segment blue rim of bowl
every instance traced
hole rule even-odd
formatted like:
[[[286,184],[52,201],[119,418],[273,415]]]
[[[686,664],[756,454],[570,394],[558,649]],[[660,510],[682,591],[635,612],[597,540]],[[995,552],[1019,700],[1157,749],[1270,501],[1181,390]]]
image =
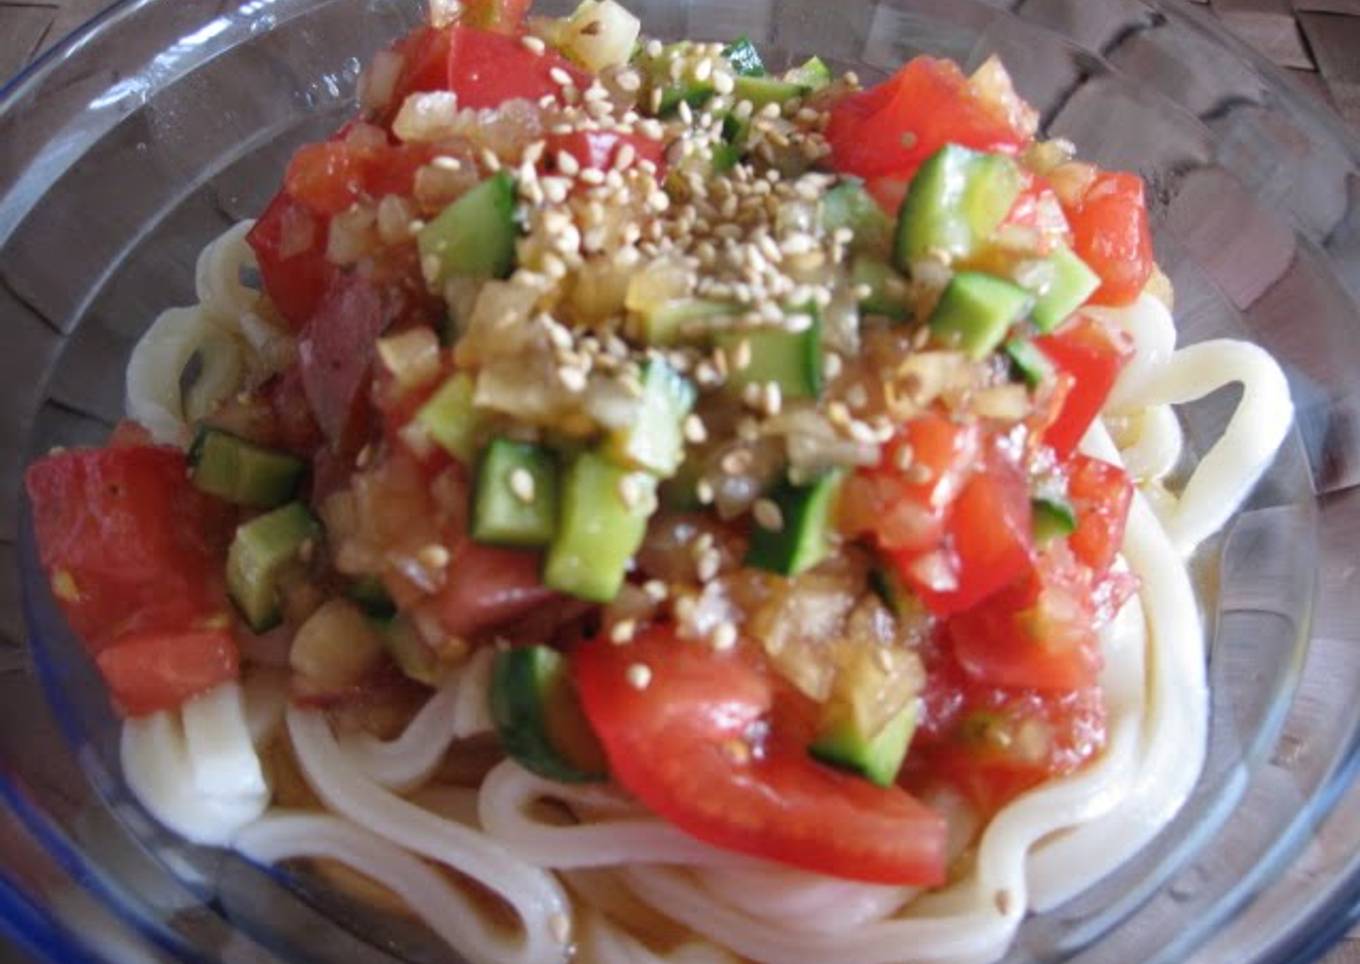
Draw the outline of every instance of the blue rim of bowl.
[[[94,869],[63,832],[34,807],[17,784],[0,773],[0,798],[34,839],[73,880],[154,945],[184,961],[201,957],[163,926],[148,919]],[[1329,133],[1360,167],[1360,135],[1293,78],[1254,48],[1184,0],[1141,0],[1147,7],[1206,36],[1284,90],[1294,107]],[[80,962],[100,960],[77,935],[36,902],[0,868],[0,933],[39,958]],[[1331,896],[1308,916],[1294,922],[1289,934],[1260,964],[1282,964],[1318,960],[1360,920],[1360,868],[1356,868],[1335,887]],[[1308,808],[1299,814],[1256,869],[1273,872],[1301,850],[1304,836],[1325,819],[1360,774],[1360,736],[1357,732]],[[113,0],[0,85],[0,112],[32,80],[79,47],[84,40],[120,14],[151,0]],[[1238,895],[1229,920],[1249,904],[1254,892]],[[1013,16],[1024,0],[1008,0],[1002,10]]]

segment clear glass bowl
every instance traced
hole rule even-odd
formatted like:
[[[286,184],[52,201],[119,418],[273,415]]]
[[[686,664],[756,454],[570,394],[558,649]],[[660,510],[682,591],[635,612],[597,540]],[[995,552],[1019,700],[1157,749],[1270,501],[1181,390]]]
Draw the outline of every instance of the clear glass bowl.
[[[1352,560],[1360,518],[1360,145],[1299,89],[1192,9],[1159,0],[892,0],[629,0],[653,35],[721,39],[747,33],[778,65],[814,53],[873,82],[916,53],[946,54],[970,67],[999,52],[1052,133],[1068,137],[1099,164],[1138,170],[1149,182],[1158,257],[1174,281],[1183,342],[1228,334],[1261,342],[1285,365],[1298,407],[1298,426],[1250,503],[1194,560],[1204,599],[1213,705],[1208,765],[1187,808],[1143,853],[1089,893],[1024,925],[1009,959],[1280,961],[1314,957],[1352,923],[1360,891],[1360,791],[1351,787],[1360,752],[1360,570]],[[58,617],[37,569],[18,484],[24,462],[54,445],[100,441],[122,409],[124,365],[135,338],[162,308],[192,301],[194,257],[222,228],[263,208],[293,147],[326,134],[350,112],[359,63],[423,15],[418,0],[123,0],[64,42],[0,94],[0,317],[7,339],[0,361],[0,760],[1,915],[13,937],[57,959],[448,959],[420,929],[381,920],[299,880],[176,840],[155,825],[129,795],[117,769],[115,724],[91,666]],[[1183,413],[1192,448],[1215,436],[1234,401],[1229,390]]]

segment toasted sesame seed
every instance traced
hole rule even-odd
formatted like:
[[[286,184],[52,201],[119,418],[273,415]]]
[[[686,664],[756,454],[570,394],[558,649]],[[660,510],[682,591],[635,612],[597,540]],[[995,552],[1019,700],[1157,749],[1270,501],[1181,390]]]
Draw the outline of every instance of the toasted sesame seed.
[[[702,444],[708,437],[707,430],[702,420],[697,414],[691,413],[683,420],[683,434],[685,439],[693,444]]]
[[[652,678],[652,672],[648,666],[642,663],[633,663],[627,668],[626,675],[627,681],[634,689],[643,690],[649,686]]]
[[[439,169],[451,171],[458,171],[462,169],[462,163],[458,158],[447,155],[438,155],[432,159],[430,163],[435,167]]]
[[[449,564],[451,556],[449,550],[441,544],[431,544],[421,548],[417,554],[417,560],[423,566],[430,569],[442,569]]]
[[[587,88],[584,94],[584,98],[588,103],[598,101],[607,100],[609,96],[607,89],[596,80]]]
[[[710,641],[713,648],[719,651],[727,651],[734,647],[738,638],[738,629],[732,621],[723,621],[714,628]]]
[[[423,277],[427,283],[432,284],[438,282],[441,269],[441,261],[434,253],[423,256],[420,263]]]
[[[629,509],[637,508],[641,502],[644,495],[641,484],[634,473],[630,473],[621,477],[618,482],[617,489],[619,497]]]
[[[536,54],[542,55],[546,49],[546,45],[543,40],[535,36],[526,34],[520,38],[520,42],[523,46]]]
[[[912,466],[914,458],[914,448],[908,443],[903,443],[896,450],[893,456],[893,462],[895,467],[900,471],[906,472]]]
[[[745,473],[751,466],[752,456],[749,450],[742,448],[738,448],[730,451],[723,456],[720,465],[724,473],[731,475],[737,475]]]
[[[576,157],[569,152],[564,150],[559,150],[555,156],[555,162],[557,170],[568,176],[574,176],[581,170],[580,165]]]
[[[577,176],[581,182],[590,185],[600,185],[605,183],[606,177],[604,173],[597,168],[589,167],[580,170]]]
[[[682,99],[677,106],[677,113],[683,123],[687,126],[692,126],[694,121],[693,111],[688,102]]]
[[[715,65],[713,59],[706,57],[696,63],[694,70],[694,79],[701,83],[707,81],[712,77]]]
[[[609,632],[609,639],[616,645],[626,644],[632,640],[636,631],[636,621],[632,619],[623,619],[613,625]]]
[[[767,415],[772,416],[779,414],[782,407],[782,390],[778,382],[774,381],[765,382],[762,392],[762,406]]]
[[[501,170],[501,161],[494,151],[488,148],[483,148],[480,154],[480,158],[484,167],[493,172]]]
[[[641,83],[640,77],[636,71],[630,70],[626,70],[621,72],[616,76],[615,81],[618,87],[622,90],[630,93],[639,90]]]
[[[554,66],[549,70],[549,76],[553,82],[561,87],[565,87],[573,85],[573,80],[570,74],[565,70],[560,67]]]
[[[823,359],[822,367],[824,377],[830,380],[838,377],[842,370],[843,366],[843,362],[840,355],[834,352],[828,352]]]
[[[587,373],[579,367],[563,366],[557,370],[558,379],[567,390],[573,393],[583,392],[587,385]]]
[[[649,97],[649,107],[653,114],[659,112],[663,98],[663,93],[660,87],[653,87]]]
[[[654,38],[647,41],[644,50],[647,56],[651,58],[659,57],[663,51],[663,44],[657,39]]]
[[[762,528],[776,532],[782,531],[784,523],[782,513],[778,505],[772,500],[768,498],[760,498],[753,504],[753,514],[756,521]]]
[[[631,143],[625,142],[619,148],[613,160],[613,167],[617,170],[622,170],[631,166],[636,158],[636,150]]]
[[[715,493],[711,482],[706,479],[701,479],[696,483],[695,490],[695,495],[701,505],[711,505],[715,498]]]
[[[659,603],[665,600],[668,594],[668,590],[666,584],[662,581],[658,579],[651,579],[644,583],[642,587],[644,593],[654,602]]]
[[[696,562],[696,574],[701,582],[708,582],[717,576],[721,566],[721,555],[716,549],[709,549],[700,555]]]
[[[664,213],[670,206],[670,198],[664,191],[658,190],[654,190],[647,196],[646,203],[649,208],[657,213]]]
[[[716,92],[720,95],[727,95],[733,92],[735,85],[733,77],[729,74],[723,71],[719,71],[713,77],[713,85]]]
[[[857,382],[848,389],[845,394],[845,400],[851,409],[856,410],[864,408],[868,402],[868,392],[862,384]]]
[[[530,503],[534,500],[536,487],[533,475],[525,467],[517,467],[511,473],[509,479],[509,487],[516,498],[525,503]]]

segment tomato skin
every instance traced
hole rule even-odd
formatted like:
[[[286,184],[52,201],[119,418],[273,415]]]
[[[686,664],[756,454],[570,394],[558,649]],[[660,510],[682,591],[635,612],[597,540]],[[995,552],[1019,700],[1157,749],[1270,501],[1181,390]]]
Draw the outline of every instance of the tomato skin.
[[[1055,419],[1045,430],[1043,438],[1060,459],[1065,459],[1076,447],[1102,409],[1119,374],[1132,355],[1133,345],[1127,333],[1112,328],[1089,316],[1079,314],[1052,333],[1036,339],[1035,343],[1056,366],[1067,383],[1066,395]]]
[[[446,88],[456,94],[461,108],[494,108],[511,99],[520,98],[536,101],[545,95],[558,96],[562,88],[550,77],[551,70],[560,69],[570,75],[577,87],[583,90],[589,86],[590,76],[551,49],[540,56],[523,46],[516,37],[457,25],[449,28],[450,33]]]
[[[136,632],[124,635],[98,654],[97,663],[117,704],[126,715],[135,716],[177,708],[189,699],[237,677],[239,668],[238,651],[229,628],[216,627],[167,631]]]
[[[1133,492],[1132,481],[1123,469],[1110,463],[1077,453],[1068,463],[1068,494],[1077,515],[1077,528],[1068,538],[1068,544],[1077,558],[1099,576],[1108,571],[1121,546]]]
[[[273,199],[247,235],[247,241],[257,258],[265,291],[283,318],[295,331],[301,329],[317,308],[339,270],[325,258],[327,225],[315,217],[308,208],[280,191]]]
[[[350,140],[343,131],[330,140],[302,146],[292,157],[285,175],[285,193],[315,214],[326,218],[341,213],[362,199],[379,199],[388,195],[408,196],[413,192],[416,171],[434,156],[433,146],[423,144],[377,144]],[[372,132],[382,136],[375,128],[368,128]]]
[[[774,706],[777,691],[767,675],[739,652],[722,653],[678,639],[672,627],[653,627],[622,648],[599,638],[572,652],[571,668],[587,717],[605,749],[614,778],[652,810],[681,829],[713,845],[844,878],[883,883],[935,885],[945,880],[945,825],[943,819],[898,787],[882,788],[811,761],[803,744],[774,726],[765,740],[752,748]],[[650,683],[641,691],[628,682],[628,668],[637,662],[651,668]]]
[[[869,179],[885,175],[908,178],[923,161],[948,142],[979,150],[1015,154],[1030,139],[968,88],[968,80],[952,61],[923,56],[912,59],[884,83],[841,99],[832,110],[825,136],[832,147],[831,164],[835,170]]]
[[[1026,577],[971,609],[954,616],[947,625],[959,664],[971,678],[995,686],[1044,690],[1070,690],[1094,685],[1101,663],[1092,598],[1092,574],[1077,563],[1066,547],[1058,546],[1046,552]]]
[[[625,143],[631,145],[638,161],[647,160],[656,165],[658,182],[664,177],[666,167],[665,158],[665,146],[661,141],[638,134],[625,134],[614,131],[579,131],[569,134],[553,134],[548,137],[545,161],[554,161],[559,151],[564,151],[573,156],[581,168],[593,168],[603,171],[610,169],[619,150]]]
[[[540,576],[541,556],[535,552],[486,546],[465,538],[453,551],[445,585],[430,603],[444,628],[451,636],[467,639],[524,616],[560,598],[557,593],[543,585]]]
[[[70,450],[45,457],[30,465],[25,475],[41,562],[51,578],[65,572],[75,591],[57,591],[57,598],[72,626],[93,652],[101,649],[121,633],[136,628],[181,627],[196,616],[222,610],[221,561],[233,517],[228,507],[191,486],[183,453],[167,447],[126,445],[114,448]]]
[[[1129,304],[1136,299],[1151,275],[1154,265],[1153,252],[1144,193],[1144,181],[1135,174],[1122,172],[1100,172],[1079,201],[1064,209],[1072,231],[1074,251],[1102,278],[1102,283],[1090,300],[1095,304],[1116,306]]]

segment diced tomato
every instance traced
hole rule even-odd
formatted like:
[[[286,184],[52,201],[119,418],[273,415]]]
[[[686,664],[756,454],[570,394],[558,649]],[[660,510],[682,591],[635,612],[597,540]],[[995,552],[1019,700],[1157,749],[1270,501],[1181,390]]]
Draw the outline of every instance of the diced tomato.
[[[1079,314],[1052,333],[1038,338],[1035,342],[1069,381],[1065,398],[1056,418],[1044,433],[1044,438],[1061,460],[1072,452],[1100,412],[1120,372],[1132,354],[1132,342],[1126,332],[1108,326],[1089,316]]]
[[[503,33],[514,33],[520,26],[528,9],[532,5],[532,0],[468,0],[464,3],[460,22],[468,26]]]
[[[544,162],[554,162],[559,151],[564,151],[573,156],[581,168],[593,168],[604,171],[610,169],[621,146],[626,143],[632,146],[637,159],[651,161],[657,168],[657,179],[661,181],[665,171],[665,148],[661,141],[638,134],[626,134],[615,131],[579,131],[569,134],[557,134],[548,136]]]
[[[1095,756],[1106,743],[1106,715],[1100,689],[1094,685],[1075,690],[1046,692],[996,687],[969,680],[954,664],[931,669],[924,698],[925,710],[902,774],[903,784],[919,790],[941,782],[954,786],[987,818],[1021,793],[1054,776],[1070,773]],[[932,708],[945,712],[932,716]]]
[[[510,99],[520,98],[536,101],[545,95],[558,96],[562,88],[550,75],[555,68],[565,71],[580,89],[588,88],[591,77],[552,50],[539,55],[522,45],[518,38],[462,26],[455,26],[450,29],[447,88],[455,93],[460,107],[481,109],[498,106]]]
[[[40,556],[59,602],[75,630],[95,652],[128,629],[182,628],[197,616],[222,610],[221,579],[222,556],[230,530],[230,508],[191,486],[184,455],[176,449],[150,446],[122,446],[114,448],[72,450],[48,456],[29,466],[25,478]]]
[[[453,550],[444,587],[434,598],[431,604],[445,630],[452,636],[467,639],[521,617],[557,599],[557,594],[543,585],[540,576],[541,556],[535,552],[486,546],[467,539]]]
[[[416,29],[395,43],[391,49],[401,58],[401,68],[390,99],[379,120],[388,127],[409,94],[447,89],[450,42],[449,29],[426,26]]]
[[[928,413],[910,421],[886,447],[879,465],[861,472],[847,481],[840,503],[841,527],[849,535],[872,535],[879,547],[889,550],[923,550],[937,546],[943,534],[945,517],[977,460],[980,439],[977,426],[958,424],[941,414]]]
[[[1068,544],[1078,559],[1098,575],[1103,575],[1113,562],[1121,546],[1133,492],[1132,481],[1123,469],[1110,463],[1076,453],[1068,463],[1068,494],[1077,515],[1077,528],[1068,538]]]
[[[945,880],[945,824],[943,819],[898,787],[883,788],[810,760],[802,743],[768,726],[777,693],[768,675],[737,652],[722,653],[679,640],[671,627],[649,629],[625,647],[598,639],[575,650],[570,661],[585,713],[605,749],[614,779],[652,810],[681,829],[713,845],[844,878],[894,884],[935,885]],[[642,690],[629,681],[630,668],[637,664],[650,669],[650,681]]]
[[[1058,545],[1043,554],[1031,572],[1017,583],[968,610],[955,615],[947,625],[957,660],[970,677],[987,684],[1004,687],[1069,690],[1094,685],[1101,663],[1093,609],[1091,572],[1079,564],[1065,547]]]
[[[327,217],[341,213],[363,198],[376,200],[388,195],[408,196],[412,193],[416,172],[434,156],[433,146],[422,144],[391,145],[384,142],[338,135],[329,141],[305,145],[293,155],[285,175],[285,192],[317,215]],[[378,129],[369,127],[369,131],[382,135]]]
[[[868,180],[865,184],[865,189],[874,199],[882,210],[890,216],[896,219],[910,184],[909,179],[896,177],[879,177]]]
[[[1031,513],[1028,488],[1023,474],[1008,458],[991,451],[984,464],[962,488],[949,513],[943,546],[930,552],[937,560],[943,552],[952,571],[950,580],[939,579],[938,562],[926,566],[926,554],[915,551],[889,552],[903,580],[915,591],[932,613],[943,616],[965,611],[1020,578],[1032,565]]]
[[[247,239],[257,258],[265,291],[282,316],[295,330],[301,328],[316,310],[338,270],[326,257],[327,224],[312,214],[306,207],[281,191],[274,198],[248,234]]]
[[[1090,300],[1095,304],[1120,305],[1131,303],[1143,289],[1155,266],[1142,179],[1135,174],[1122,172],[1100,172],[1077,203],[1064,209],[1072,231],[1074,251],[1102,278],[1102,283]]]
[[[220,620],[224,625],[218,627],[132,633],[122,636],[98,654],[97,663],[117,704],[127,715],[138,716],[162,710],[174,709],[190,699],[238,676],[238,652],[224,613]]]
[[[1029,140],[1028,134],[1015,126],[1005,113],[980,97],[957,66],[951,61],[922,56],[911,60],[887,81],[841,100],[834,106],[825,135],[832,148],[831,165],[838,171],[872,179],[884,175],[908,179],[918,166],[947,142],[981,150],[1014,154]]]

